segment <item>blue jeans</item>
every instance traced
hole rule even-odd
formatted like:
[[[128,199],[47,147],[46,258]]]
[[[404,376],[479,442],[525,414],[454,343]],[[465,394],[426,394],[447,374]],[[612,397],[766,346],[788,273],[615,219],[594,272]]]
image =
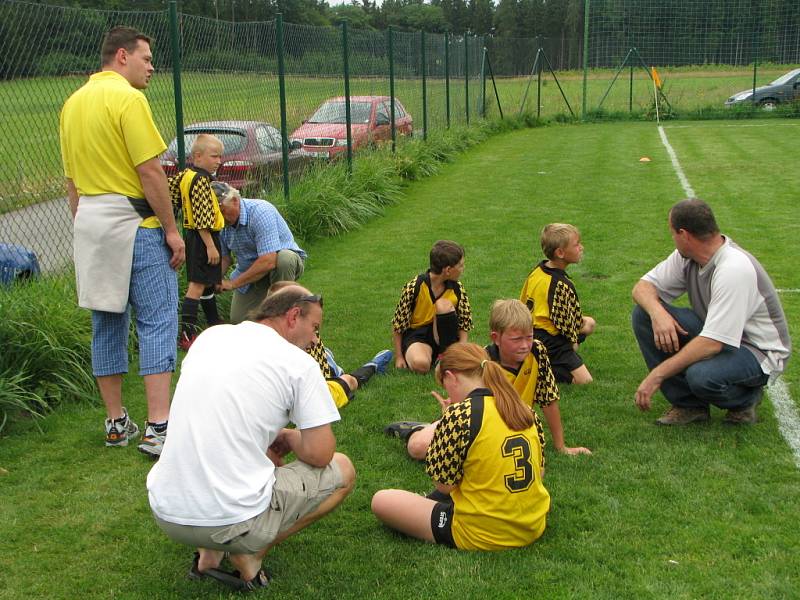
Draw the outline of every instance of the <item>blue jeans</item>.
[[[722,349],[717,355],[690,365],[685,371],[665,380],[661,386],[662,393],[673,406],[684,408],[706,408],[711,404],[723,409],[744,409],[758,402],[768,377],[761,369],[755,356],[744,347],[735,348],[724,344]],[[650,316],[637,304],[632,313],[633,331],[646,364],[650,370],[673,355],[656,349]],[[684,346],[702,331],[703,321],[692,309],[663,304],[665,308],[689,335],[679,337],[680,347]]]

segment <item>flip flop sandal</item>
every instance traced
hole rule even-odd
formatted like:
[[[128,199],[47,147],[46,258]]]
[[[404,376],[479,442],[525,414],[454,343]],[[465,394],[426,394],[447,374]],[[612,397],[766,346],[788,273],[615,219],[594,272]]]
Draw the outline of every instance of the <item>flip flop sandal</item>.
[[[220,569],[209,569],[203,572],[198,570],[199,553],[194,552],[193,562],[187,575],[189,579],[197,580],[209,577],[214,579],[236,591],[244,593],[267,587],[272,580],[263,569],[260,569],[254,578],[248,581],[241,579],[239,571],[230,572]]]

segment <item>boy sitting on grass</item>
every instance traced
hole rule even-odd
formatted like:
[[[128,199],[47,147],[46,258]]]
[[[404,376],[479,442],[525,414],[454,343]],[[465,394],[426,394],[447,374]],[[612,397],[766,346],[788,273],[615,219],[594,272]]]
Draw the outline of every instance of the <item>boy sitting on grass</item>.
[[[409,281],[404,287],[392,321],[395,356],[395,366],[399,369],[407,368],[414,372],[422,374],[429,372],[435,359],[452,343],[467,341],[468,331],[472,329],[471,309],[466,291],[459,279],[464,269],[464,248],[452,241],[441,240],[436,242],[430,252],[430,269]]]
[[[211,188],[213,177],[221,163],[224,148],[221,140],[212,134],[198,134],[191,148],[191,166],[171,177],[169,184],[173,205],[182,209],[186,255],[186,269],[188,285],[181,311],[181,327],[178,344],[181,349],[187,351],[198,334],[197,319],[198,307],[202,304],[208,325],[214,325],[221,322],[218,312],[214,292],[215,286],[221,283],[220,249],[219,232],[224,226],[224,220],[216,197]]]
[[[336,362],[332,351],[323,344],[318,331],[316,342],[307,348],[307,353],[312,356],[318,364],[337,409],[341,409],[352,400],[357,389],[366,384],[374,374],[386,374],[386,369],[393,357],[392,351],[388,349],[379,351],[372,359],[350,373],[346,373]],[[278,281],[271,285],[267,293],[267,297],[280,290],[290,286],[304,290],[295,281]]]
[[[579,231],[574,225],[554,223],[544,227],[541,233],[541,246],[546,258],[533,269],[524,284],[519,298],[529,309],[536,339],[541,341],[547,349],[552,369],[558,382],[564,383],[587,384],[592,382],[592,376],[577,352],[579,345],[594,331],[596,323],[594,319],[583,315],[574,284],[566,273],[567,266],[581,261],[583,252]]]
[[[519,300],[501,299],[493,303],[490,316],[491,343],[485,349],[491,360],[499,364],[506,378],[518,394],[524,404],[533,408],[536,403],[540,406],[550,431],[553,444],[556,450],[567,455],[592,454],[586,447],[566,447],[559,407],[559,391],[543,344],[534,339],[529,311]],[[413,422],[400,422],[391,424],[385,428],[385,433],[404,439],[410,456],[418,460],[424,460],[438,421],[429,425]],[[442,406],[446,407],[444,400],[434,393]]]

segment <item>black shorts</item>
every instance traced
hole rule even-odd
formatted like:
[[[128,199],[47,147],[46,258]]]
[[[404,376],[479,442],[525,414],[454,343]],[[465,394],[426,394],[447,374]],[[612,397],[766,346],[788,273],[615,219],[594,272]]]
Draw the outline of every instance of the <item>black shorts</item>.
[[[458,341],[458,320],[456,312],[452,311],[447,313],[437,314],[435,318],[439,335],[439,344],[435,340],[433,323],[416,328],[406,330],[402,335],[401,348],[402,346],[403,357],[412,343],[424,343],[432,348],[434,360],[451,345]]]
[[[557,382],[564,383],[571,383],[573,380],[572,371],[578,368],[584,364],[583,360],[574,350],[570,341],[564,335],[558,335],[554,336],[542,329],[534,329],[534,337],[539,340],[545,345],[548,355],[553,373]]]
[[[208,264],[208,257],[205,244],[197,231],[193,229],[186,229],[184,234],[186,249],[186,265],[187,279],[189,282],[200,283],[207,285],[215,285],[220,284],[222,279],[221,264],[212,265]],[[219,232],[210,232],[215,246],[218,252],[220,252],[220,240]]]
[[[457,548],[452,535],[452,524],[454,503],[450,502],[437,502],[432,510],[431,517],[431,524],[434,540],[437,544],[445,545],[453,548]]]

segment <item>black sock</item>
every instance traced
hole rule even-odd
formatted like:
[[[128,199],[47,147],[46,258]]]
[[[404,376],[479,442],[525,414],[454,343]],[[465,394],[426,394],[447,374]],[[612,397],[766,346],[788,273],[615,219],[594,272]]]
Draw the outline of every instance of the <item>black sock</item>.
[[[209,285],[204,291],[200,299],[201,305],[206,317],[206,321],[209,326],[219,324],[221,321],[218,311],[213,287]]]
[[[367,383],[370,378],[376,373],[376,367],[371,364],[365,364],[360,367],[351,373],[350,373],[358,382],[360,387]]]
[[[197,314],[200,301],[196,299],[185,297],[183,301],[181,314],[182,326],[182,333],[185,333],[190,338],[197,335]]]
[[[164,421],[156,423],[150,422],[149,424],[157,434],[162,434],[166,432],[168,425],[168,421]]]

